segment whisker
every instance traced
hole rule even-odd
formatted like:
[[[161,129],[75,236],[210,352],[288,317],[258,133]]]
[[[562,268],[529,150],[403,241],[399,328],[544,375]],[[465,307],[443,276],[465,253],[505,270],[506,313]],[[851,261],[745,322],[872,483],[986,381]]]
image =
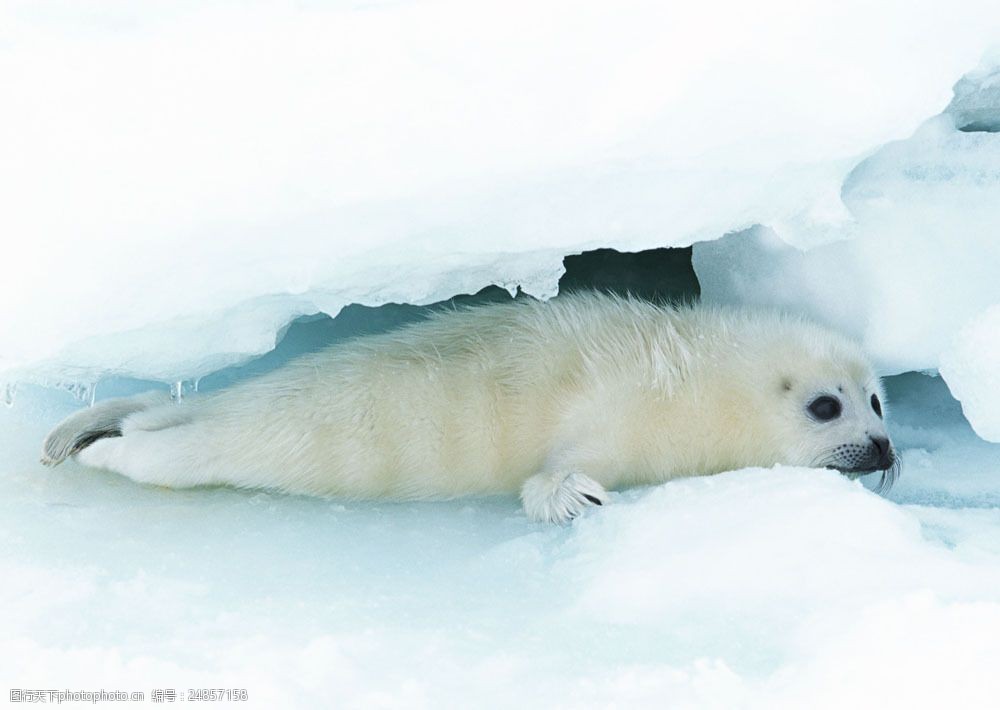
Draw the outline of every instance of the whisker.
[[[809,467],[814,468],[828,468],[834,466],[834,460],[833,453],[836,447],[830,447],[819,454],[810,462]]]
[[[879,483],[873,490],[878,494],[885,494],[891,489],[901,473],[901,459],[897,453],[891,466],[887,469],[883,471]]]

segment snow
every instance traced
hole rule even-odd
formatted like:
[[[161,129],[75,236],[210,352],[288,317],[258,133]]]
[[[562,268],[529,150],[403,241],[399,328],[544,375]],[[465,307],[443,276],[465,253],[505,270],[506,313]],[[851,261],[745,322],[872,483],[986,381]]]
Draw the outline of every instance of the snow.
[[[0,683],[12,687],[125,688],[247,687],[253,707],[449,707],[474,697],[482,707],[749,707],[990,707],[1000,689],[995,669],[1000,650],[1000,447],[975,437],[940,377],[910,374],[889,380],[890,421],[904,460],[904,475],[886,500],[834,472],[804,469],[747,470],[624,492],[567,528],[528,523],[514,498],[471,499],[445,503],[352,503],[221,489],[176,491],[140,486],[122,478],[68,464],[49,471],[34,462],[44,422],[78,406],[68,394],[26,386],[15,408],[0,410],[0,427],[10,439],[8,471],[0,480],[0,659]]]

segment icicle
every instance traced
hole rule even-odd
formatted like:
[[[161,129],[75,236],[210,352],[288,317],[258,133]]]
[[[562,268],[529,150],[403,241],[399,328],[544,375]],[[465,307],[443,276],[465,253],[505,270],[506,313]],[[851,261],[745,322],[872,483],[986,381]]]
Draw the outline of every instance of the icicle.
[[[174,402],[182,402],[186,393],[197,393],[199,390],[201,377],[190,380],[178,380],[170,384],[170,389],[171,397]]]
[[[3,402],[8,407],[13,407],[16,395],[16,383],[5,383],[3,390]]]
[[[58,387],[67,391],[78,401],[93,405],[95,385],[94,383],[60,383]]]

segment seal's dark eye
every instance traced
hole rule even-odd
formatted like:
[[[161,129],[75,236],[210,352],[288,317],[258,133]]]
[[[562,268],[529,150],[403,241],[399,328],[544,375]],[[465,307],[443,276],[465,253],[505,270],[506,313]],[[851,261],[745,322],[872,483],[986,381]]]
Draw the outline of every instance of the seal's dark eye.
[[[872,408],[881,419],[883,415],[882,411],[881,404],[876,394],[872,394],[871,399],[871,404]]]
[[[829,421],[835,419],[840,416],[842,409],[840,401],[831,396],[820,396],[811,402],[808,406],[808,410],[815,419],[822,421]]]

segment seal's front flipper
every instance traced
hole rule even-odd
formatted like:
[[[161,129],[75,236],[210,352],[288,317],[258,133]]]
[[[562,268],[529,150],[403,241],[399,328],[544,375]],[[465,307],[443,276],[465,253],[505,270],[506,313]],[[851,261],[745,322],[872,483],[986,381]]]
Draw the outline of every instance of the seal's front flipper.
[[[535,474],[525,482],[521,491],[521,497],[524,509],[530,519],[541,522],[566,523],[579,515],[590,505],[602,506],[609,501],[608,493],[600,483],[580,473],[544,473]]]
[[[132,397],[107,400],[69,416],[50,432],[43,443],[41,461],[44,465],[55,466],[101,439],[122,436],[122,422],[128,416],[170,401],[169,392],[155,391]]]

